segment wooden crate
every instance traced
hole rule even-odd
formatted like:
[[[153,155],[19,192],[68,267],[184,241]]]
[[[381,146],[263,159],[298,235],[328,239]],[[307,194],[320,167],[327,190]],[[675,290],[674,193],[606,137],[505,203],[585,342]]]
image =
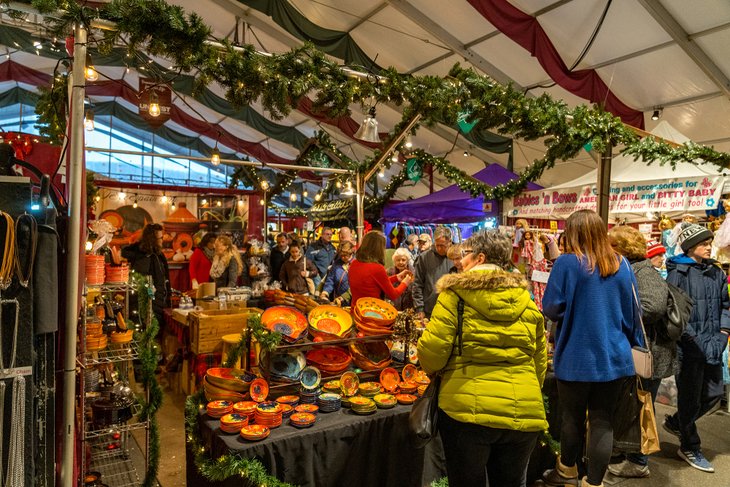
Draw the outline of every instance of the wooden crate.
[[[221,347],[221,337],[228,334],[236,333],[240,333],[247,327],[248,317],[252,314],[262,313],[262,310],[255,308],[246,308],[242,309],[210,310],[189,313],[190,335],[190,350],[196,354],[213,352],[217,348]]]

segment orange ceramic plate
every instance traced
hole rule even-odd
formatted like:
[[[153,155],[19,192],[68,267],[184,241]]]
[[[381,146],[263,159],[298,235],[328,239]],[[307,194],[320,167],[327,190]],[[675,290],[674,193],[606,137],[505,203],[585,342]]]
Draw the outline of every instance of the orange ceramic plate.
[[[240,433],[242,437],[248,440],[254,441],[263,439],[269,436],[271,430],[267,427],[262,425],[257,425],[247,425],[242,428]]]
[[[249,392],[252,400],[257,402],[261,402],[265,400],[268,395],[269,389],[268,383],[263,378],[256,378],[251,384]]]
[[[360,382],[359,383],[359,378],[356,373],[349,371],[342,374],[340,378],[340,386],[341,390],[345,396],[353,396],[357,393]]]
[[[124,223],[124,219],[120,214],[113,210],[106,210],[100,215],[100,219],[104,219],[113,225],[117,231],[122,229]]]
[[[387,367],[381,371],[380,376],[380,382],[385,389],[387,391],[391,392],[395,391],[400,381],[400,377],[397,370],[391,367]]]
[[[325,368],[334,369],[348,366],[352,359],[349,353],[343,349],[338,347],[324,347],[312,350],[306,353],[307,364],[308,362],[320,368],[325,367]]]
[[[412,404],[416,400],[416,396],[409,394],[397,394],[395,397],[400,404],[409,405],[407,404]]]
[[[394,406],[397,402],[396,397],[390,394],[376,394],[372,399],[378,404],[389,406]]]
[[[298,403],[300,398],[298,397],[300,396],[292,395],[287,395],[285,396],[281,396],[276,399],[276,402],[284,404],[291,404]]]
[[[402,374],[403,382],[410,383],[415,382],[418,370],[413,364],[408,364],[403,367]]]
[[[369,405],[375,403],[370,399],[365,397],[359,396],[355,396],[351,398],[350,397],[350,401],[351,405],[355,405],[364,406]]]
[[[340,336],[350,330],[353,323],[351,315],[341,308],[330,305],[321,305],[316,307],[309,312],[309,323],[316,331],[320,331],[335,335]]]
[[[236,402],[233,406],[233,411],[236,413],[245,414],[245,415],[249,414],[254,413],[258,404],[254,401],[242,401]]]
[[[177,251],[186,252],[192,249],[193,245],[193,240],[191,235],[187,233],[178,233],[173,240],[172,246],[173,250]]]
[[[294,408],[296,412],[301,413],[307,413],[314,414],[318,412],[320,408],[316,405],[312,404],[300,404]]]

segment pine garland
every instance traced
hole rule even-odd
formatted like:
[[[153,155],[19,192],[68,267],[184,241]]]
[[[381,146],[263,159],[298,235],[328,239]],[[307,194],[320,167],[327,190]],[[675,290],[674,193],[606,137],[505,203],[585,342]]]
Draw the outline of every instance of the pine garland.
[[[247,329],[242,332],[240,341],[229,350],[226,362],[222,366],[226,368],[230,368],[237,364],[242,354],[250,353],[247,342],[247,334],[250,333],[252,337],[264,350],[271,351],[275,350],[282,340],[282,334],[278,332],[269,330],[261,322],[261,313],[248,316]]]
[[[141,407],[139,421],[149,421],[150,438],[149,449],[147,453],[148,461],[148,466],[143,483],[143,487],[153,487],[156,483],[157,474],[159,469],[160,447],[159,427],[156,416],[163,400],[163,392],[156,379],[155,372],[157,365],[157,359],[155,339],[159,331],[159,325],[154,313],[149,313],[153,294],[152,289],[147,281],[147,277],[132,271],[131,279],[132,287],[136,292],[138,300],[138,315],[144,331],[135,333],[135,338],[139,345],[139,359],[141,366],[142,384],[149,393],[149,402],[143,397],[137,397]],[[145,324],[144,322],[150,314],[152,318],[150,322]]]

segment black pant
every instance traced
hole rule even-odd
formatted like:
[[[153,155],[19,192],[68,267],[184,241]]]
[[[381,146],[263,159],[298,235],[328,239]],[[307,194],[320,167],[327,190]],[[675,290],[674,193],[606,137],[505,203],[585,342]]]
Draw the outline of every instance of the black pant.
[[[586,431],[586,411],[588,411],[589,436],[587,446],[586,462],[588,482],[594,485],[601,484],[611,457],[613,442],[613,418],[624,378],[607,382],[575,382],[558,380],[559,403],[562,417],[561,437],[561,462],[566,466],[574,466],[581,455]]]
[[[680,371],[676,376],[676,381],[678,393],[678,409],[671,421],[679,427],[681,439],[681,449],[695,451],[700,449],[701,442],[695,422],[716,405],[723,395],[723,384],[722,365],[708,365],[703,358],[689,356],[685,354],[682,358]]]
[[[464,423],[453,419],[439,409],[438,425],[444,448],[449,487],[524,487],[526,483],[526,470],[530,455],[535,445],[539,432],[526,432],[488,427],[470,423]]]

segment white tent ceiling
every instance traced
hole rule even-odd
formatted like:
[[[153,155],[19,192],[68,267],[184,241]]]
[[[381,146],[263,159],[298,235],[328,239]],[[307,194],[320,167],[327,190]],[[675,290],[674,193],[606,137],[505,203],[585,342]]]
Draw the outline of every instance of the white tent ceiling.
[[[575,70],[593,69],[621,102],[643,113],[647,131],[659,123],[650,119],[653,111],[659,108],[663,119],[695,142],[712,145],[719,151],[730,152],[730,60],[726,47],[730,41],[730,3],[711,0],[558,0],[508,0],[512,6],[535,17],[567,67],[578,58],[596,29],[595,39]],[[400,72],[444,76],[456,61],[469,66],[504,83],[509,82],[536,95],[546,92],[572,106],[589,102],[554,84],[536,58],[499,30],[466,0],[288,0],[288,4],[312,23],[320,27],[349,33],[361,49],[381,66],[393,66]],[[260,51],[281,53],[303,43],[244,0],[173,0],[169,1],[201,16],[217,38],[233,38],[239,17],[241,42],[253,44]],[[448,127],[420,128],[414,144],[442,157],[456,144],[448,159],[471,174],[490,162],[506,163],[506,155],[495,155],[474,147]],[[240,121],[221,114],[182,94],[174,104],[199,119],[215,123],[244,140],[261,143],[278,156],[295,159],[299,151],[293,146],[270,138]],[[362,161],[371,151],[332,126],[321,124],[296,111],[278,123],[295,128],[308,136],[323,127],[346,155]],[[586,153],[574,160],[561,162],[542,177],[541,184],[550,186],[573,179],[595,168],[594,160]],[[516,141],[514,151],[516,172],[544,153],[540,141]],[[36,55],[16,53],[12,59],[50,74],[56,62]],[[378,107],[380,131],[392,129],[402,117],[394,107]],[[102,73],[136,86],[138,73],[121,68],[96,65]],[[428,191],[427,179],[417,186],[402,189],[396,197],[421,196]],[[363,116],[360,106],[352,106],[352,117],[359,122]],[[449,183],[436,175],[435,191]],[[17,25],[9,17],[2,15],[2,23]],[[215,85],[209,88],[221,96],[224,92]],[[270,0],[283,5],[287,0]],[[604,22],[599,21],[606,7]],[[170,63],[157,59],[163,66]]]

